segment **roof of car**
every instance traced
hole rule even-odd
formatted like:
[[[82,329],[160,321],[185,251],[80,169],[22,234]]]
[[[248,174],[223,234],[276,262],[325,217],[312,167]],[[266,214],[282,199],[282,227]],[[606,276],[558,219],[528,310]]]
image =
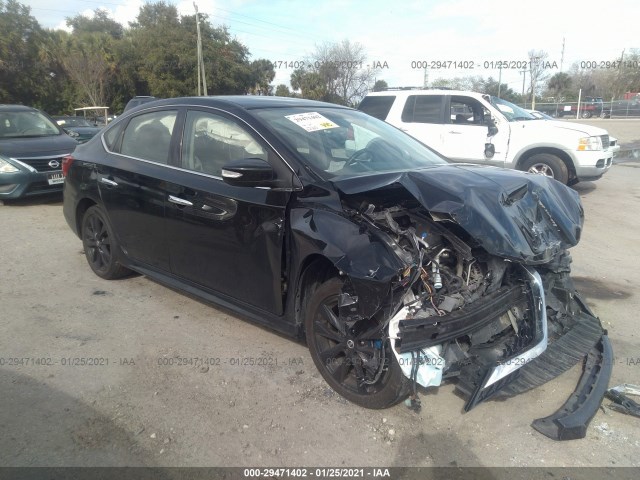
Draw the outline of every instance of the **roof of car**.
[[[454,90],[446,88],[434,88],[436,87],[428,89],[390,89],[377,92],[371,92],[366,95],[369,96],[400,96],[404,97],[412,95],[440,95],[444,94],[449,95],[464,95],[469,96],[482,97],[484,94],[478,92],[458,90]]]
[[[183,97],[159,100],[143,104],[148,108],[153,106],[168,105],[192,105],[213,106],[232,105],[249,110],[253,109],[272,108],[300,107],[321,108],[333,107],[338,108],[349,108],[343,106],[329,103],[311,100],[287,97],[264,96],[242,95],[228,95],[230,96]]]
[[[33,111],[38,109],[35,109],[35,108],[17,104],[0,104],[0,111]]]

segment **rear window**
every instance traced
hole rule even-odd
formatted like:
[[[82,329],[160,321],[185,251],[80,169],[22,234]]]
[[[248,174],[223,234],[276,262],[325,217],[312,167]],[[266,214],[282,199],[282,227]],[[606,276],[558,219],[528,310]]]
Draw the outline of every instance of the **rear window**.
[[[391,95],[389,96],[373,96],[365,97],[357,109],[381,120],[385,120],[396,97]]]

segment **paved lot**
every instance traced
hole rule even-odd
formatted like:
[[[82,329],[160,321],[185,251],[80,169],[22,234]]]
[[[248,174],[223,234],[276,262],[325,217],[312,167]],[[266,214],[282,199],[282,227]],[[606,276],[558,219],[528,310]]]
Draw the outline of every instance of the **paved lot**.
[[[552,413],[571,394],[580,374],[579,367],[540,388],[505,402],[487,402],[462,415],[463,400],[454,395],[451,384],[422,396],[423,410],[417,415],[402,405],[383,411],[370,411],[354,406],[334,394],[318,375],[305,346],[157,284],[142,276],[107,283],[91,273],[82,254],[80,241],[70,232],[63,218],[59,198],[0,206],[0,399],[0,465],[25,466],[43,465],[258,466],[330,465],[337,466],[640,466],[640,420],[604,408],[594,418],[586,439],[556,444],[529,427],[532,419]],[[609,330],[616,355],[612,384],[640,382],[640,336],[637,313],[640,309],[640,224],[640,162],[616,165],[602,181],[577,185],[585,206],[586,222],[581,244],[574,249],[574,273],[589,302]],[[210,365],[191,364],[191,358],[210,358]]]

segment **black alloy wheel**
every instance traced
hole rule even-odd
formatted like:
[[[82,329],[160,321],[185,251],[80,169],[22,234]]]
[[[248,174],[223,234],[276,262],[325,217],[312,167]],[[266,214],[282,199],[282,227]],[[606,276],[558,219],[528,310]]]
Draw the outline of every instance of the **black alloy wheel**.
[[[120,278],[129,274],[130,270],[123,266],[118,262],[117,255],[118,248],[117,241],[102,209],[95,204],[86,211],[82,221],[82,238],[85,255],[88,262],[92,270],[100,277],[106,279],[115,279]]]
[[[308,304],[305,317],[305,327],[307,343],[316,366],[329,385],[340,395],[361,406],[374,409],[387,408],[403,400],[409,392],[410,382],[404,375],[379,324],[374,320],[369,319],[361,320],[351,325],[339,318],[338,302],[343,282],[336,277],[324,283],[315,290]]]

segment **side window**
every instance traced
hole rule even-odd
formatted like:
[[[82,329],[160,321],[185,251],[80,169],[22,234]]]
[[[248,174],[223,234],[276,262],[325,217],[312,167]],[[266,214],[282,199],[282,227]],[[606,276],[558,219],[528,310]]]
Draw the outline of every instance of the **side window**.
[[[163,164],[167,164],[169,160],[169,153],[171,138],[177,114],[175,110],[169,111],[158,111],[139,115],[131,119],[125,129],[120,150],[122,154]]]
[[[441,111],[443,95],[410,95],[407,99],[402,115],[402,121],[409,123],[430,123],[434,124],[441,123]]]
[[[395,100],[395,96],[392,95],[388,96],[369,96],[364,98],[358,107],[358,110],[362,111],[381,120],[385,120]]]
[[[259,158],[267,161],[267,153],[257,140],[242,126],[235,122],[219,115],[213,113],[200,111],[189,111],[187,114],[182,145],[182,164],[184,168],[217,176],[221,176],[221,171],[224,165],[230,161],[246,158]]]
[[[108,149],[113,151],[117,143],[120,134],[122,129],[122,122],[117,125],[109,129],[104,135],[104,140],[106,144]]]
[[[449,121],[453,124],[464,125],[482,125],[487,126],[484,122],[485,113],[487,111],[481,103],[475,99],[469,97],[455,96],[451,96]]]

